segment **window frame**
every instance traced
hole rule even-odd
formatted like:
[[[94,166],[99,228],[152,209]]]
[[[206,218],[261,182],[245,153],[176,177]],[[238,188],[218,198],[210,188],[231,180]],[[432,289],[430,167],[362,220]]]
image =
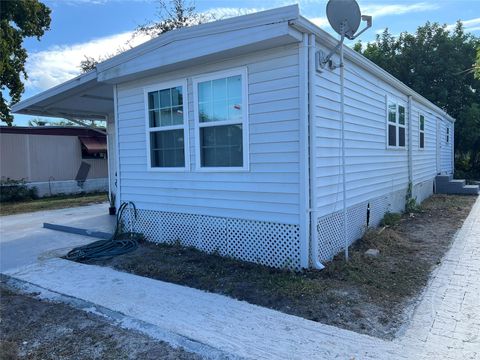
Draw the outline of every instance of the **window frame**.
[[[449,145],[450,143],[450,126],[448,125],[446,125],[446,144]]]
[[[188,117],[188,84],[186,79],[180,79],[158,83],[144,87],[144,98],[145,120],[146,145],[147,161],[147,170],[154,172],[186,172],[190,170],[189,128]],[[149,115],[148,96],[149,92],[158,91],[174,88],[177,87],[182,87],[183,105],[182,103],[183,115],[183,124],[179,125],[164,126],[154,127],[150,127]],[[179,130],[182,129],[184,133],[184,167],[153,167],[151,163],[151,138],[150,134],[153,132],[157,132],[175,130]]]
[[[408,121],[407,106],[403,102],[390,98],[386,96],[385,110],[386,110],[385,116],[386,118],[386,149],[391,150],[406,150],[408,147],[408,140],[407,127]],[[396,145],[389,145],[389,126],[395,125],[395,135]],[[395,112],[396,116],[395,123],[389,121],[389,105],[394,103],[396,111]],[[399,146],[400,133],[399,128],[405,128],[405,146]],[[404,124],[400,124],[399,121],[400,116],[399,111],[400,106],[404,108],[405,117],[404,120]]]
[[[425,130],[427,121],[425,114],[420,112],[418,116],[418,131],[419,129],[418,136],[418,149],[421,150],[425,150],[426,146]],[[422,131],[421,126],[421,120],[422,116],[424,120],[424,128]],[[423,148],[421,145],[421,135],[423,133],[424,142],[423,144]]]
[[[193,77],[192,79],[193,95],[193,104],[195,131],[195,170],[201,172],[248,172],[250,168],[249,159],[249,132],[248,86],[248,73],[246,67],[242,67],[214,72]],[[216,121],[201,123],[199,117],[198,90],[198,84],[202,82],[221,79],[241,75],[242,83],[242,118],[241,122],[232,120]],[[201,165],[200,129],[204,127],[211,127],[229,125],[236,125],[238,124],[242,125],[242,148],[243,152],[242,156],[243,162],[243,166],[239,167],[205,167]]]

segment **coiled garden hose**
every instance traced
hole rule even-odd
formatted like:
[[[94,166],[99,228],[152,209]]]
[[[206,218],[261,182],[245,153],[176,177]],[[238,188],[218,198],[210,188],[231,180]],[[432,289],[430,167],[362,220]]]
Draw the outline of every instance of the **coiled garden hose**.
[[[96,241],[89,244],[72,249],[65,257],[66,259],[74,261],[83,261],[95,259],[108,258],[124,254],[136,250],[138,247],[138,242],[143,240],[144,238],[142,234],[130,231],[123,232],[121,220],[123,213],[127,207],[131,205],[134,211],[134,217],[133,221],[135,221],[137,217],[137,210],[133,202],[126,203],[122,203],[117,214],[116,220],[116,224],[114,233],[110,239]]]

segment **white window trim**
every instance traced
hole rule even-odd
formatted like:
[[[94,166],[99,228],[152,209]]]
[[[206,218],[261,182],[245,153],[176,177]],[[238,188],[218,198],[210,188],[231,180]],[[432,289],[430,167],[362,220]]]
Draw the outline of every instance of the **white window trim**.
[[[450,138],[451,134],[450,127],[449,125],[446,125],[446,133],[445,131],[446,136],[445,141],[446,139],[446,144],[449,145],[450,143]]]
[[[193,86],[194,115],[195,133],[195,170],[202,172],[245,172],[249,171],[249,147],[248,94],[248,75],[246,67],[215,72],[198,76],[192,78]],[[199,123],[198,96],[198,83],[218,79],[225,78],[238,75],[242,76],[242,111],[242,119],[241,123],[237,121],[221,121],[205,123]],[[242,124],[242,130],[243,162],[243,167],[201,167],[201,161],[200,136],[200,128],[212,126],[233,125],[231,124]]]
[[[385,112],[386,120],[386,139],[385,143],[386,145],[386,149],[391,150],[406,150],[408,146],[408,142],[407,125],[408,121],[407,106],[402,102],[395,99],[395,100],[387,96],[385,97],[386,101],[385,105],[386,113]],[[389,125],[395,125],[396,131],[396,146],[389,145]],[[396,121],[397,122],[393,123],[389,121],[389,103],[395,104],[396,108]],[[399,127],[405,128],[405,146],[399,146]],[[399,106],[402,106],[405,110],[405,124],[399,124]]]
[[[419,129],[418,136],[418,149],[423,151],[426,147],[426,142],[425,131],[427,123],[427,118],[424,113],[419,113],[418,120],[418,131]],[[422,147],[420,146],[421,142],[420,141],[421,133],[425,134],[424,135],[424,146]],[[424,130],[421,130],[421,120],[420,120],[423,115],[424,121]]]
[[[190,170],[189,136],[188,113],[188,88],[186,79],[164,82],[144,87],[144,97],[145,119],[146,146],[147,160],[147,170],[154,172],[185,172]],[[172,88],[182,86],[183,98],[183,125],[176,125],[150,128],[149,123],[148,94],[149,92]],[[185,167],[151,167],[151,157],[150,134],[152,132],[173,130],[184,129],[184,145]]]

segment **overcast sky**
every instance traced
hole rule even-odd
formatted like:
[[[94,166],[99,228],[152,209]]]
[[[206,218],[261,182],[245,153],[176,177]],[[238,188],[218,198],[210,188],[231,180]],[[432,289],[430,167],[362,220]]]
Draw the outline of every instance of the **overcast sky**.
[[[80,62],[86,55],[95,57],[112,53],[130,38],[132,30],[137,26],[155,18],[156,8],[156,0],[43,0],[52,10],[51,29],[38,41],[34,39],[26,39],[25,45],[29,54],[26,67],[29,77],[22,100],[27,98],[78,75]],[[374,39],[375,35],[388,27],[394,35],[404,31],[414,32],[417,27],[428,21],[452,25],[459,19],[464,21],[466,29],[480,37],[480,0],[438,0],[434,1],[390,0],[359,0],[362,13],[373,16],[373,28],[361,36],[362,42]],[[328,31],[329,27],[325,17],[326,0],[303,0],[299,1],[279,0],[196,0],[197,11],[211,11],[222,16],[230,16],[234,14],[253,12],[295,3],[299,3],[302,14]],[[24,116],[16,116],[14,124],[25,125],[30,117]]]

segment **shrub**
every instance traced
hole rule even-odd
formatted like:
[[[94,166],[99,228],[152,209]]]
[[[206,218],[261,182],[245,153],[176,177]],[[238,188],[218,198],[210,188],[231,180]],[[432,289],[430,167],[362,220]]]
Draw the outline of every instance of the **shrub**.
[[[392,226],[396,224],[400,221],[402,215],[398,213],[386,212],[381,222],[381,226]]]
[[[37,189],[36,187],[28,187],[24,179],[16,180],[8,178],[2,178],[0,181],[0,202],[12,202],[24,200],[29,200],[38,198]]]

